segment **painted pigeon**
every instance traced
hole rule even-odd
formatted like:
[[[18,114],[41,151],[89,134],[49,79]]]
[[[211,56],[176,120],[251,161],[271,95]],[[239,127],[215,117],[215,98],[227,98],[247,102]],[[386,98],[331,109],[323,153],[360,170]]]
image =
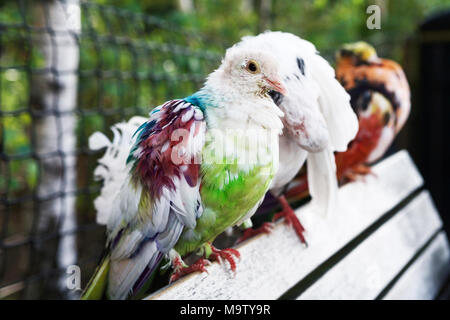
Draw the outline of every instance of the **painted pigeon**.
[[[345,45],[337,52],[337,59],[336,74],[338,79],[351,96],[351,104],[359,119],[359,131],[346,152],[335,154],[339,182],[351,181],[355,179],[358,174],[368,174],[371,170],[367,165],[381,158],[390,146],[393,140],[405,123],[410,113],[410,89],[405,75],[400,65],[391,60],[379,58],[374,48],[366,42],[358,42]]]
[[[273,54],[281,64],[281,75],[289,92],[285,96],[277,92],[271,94],[276,103],[285,114],[283,121],[284,127],[283,134],[280,138],[280,167],[272,183],[270,190],[273,195],[278,198],[283,210],[275,218],[284,217],[287,223],[292,224],[302,242],[306,244],[303,233],[304,229],[294,212],[286,200],[283,191],[296,175],[307,159],[309,190],[312,197],[312,203],[320,213],[325,214],[330,211],[334,203],[337,187],[334,151],[345,151],[349,142],[354,138],[358,129],[358,123],[357,118],[350,105],[350,97],[336,79],[334,71],[327,61],[320,56],[313,44],[290,33],[278,32],[265,32],[259,35],[244,37],[238,45],[242,48],[256,48]],[[248,230],[241,239],[242,240],[259,232],[268,230],[266,224],[259,230]]]
[[[96,170],[97,175],[115,185],[115,191],[101,193],[95,204],[98,211],[98,222],[107,224],[107,238],[106,253],[83,295],[83,299],[101,298],[106,290],[106,296],[111,299],[123,299],[135,295],[158,267],[163,257],[168,258],[174,270],[171,280],[175,280],[188,273],[196,271],[205,271],[205,265],[210,262],[202,258],[190,266],[185,264],[181,257],[197,250],[203,250],[206,259],[227,260],[233,270],[235,266],[234,258],[240,254],[234,249],[219,250],[210,243],[228,227],[240,224],[251,217],[260,204],[278,168],[278,136],[282,130],[281,118],[283,114],[270,97],[269,91],[286,93],[279,74],[279,68],[276,58],[272,55],[258,50],[233,47],[228,49],[220,67],[209,76],[202,89],[187,98],[169,101],[151,111],[149,119],[138,126],[133,118],[129,127],[120,123],[112,131],[121,131],[111,143],[99,132],[90,138],[90,145],[95,148],[108,147],[106,153],[115,161],[100,160],[101,167]],[[125,172],[124,176],[116,176],[117,170]],[[113,167],[118,163],[125,167]]]

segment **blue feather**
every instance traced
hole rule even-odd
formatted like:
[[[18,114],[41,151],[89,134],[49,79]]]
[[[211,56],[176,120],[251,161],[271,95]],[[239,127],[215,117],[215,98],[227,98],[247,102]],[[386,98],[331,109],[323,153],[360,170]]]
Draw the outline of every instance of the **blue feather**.
[[[202,112],[205,112],[206,106],[211,107],[215,105],[213,98],[209,93],[204,91],[205,90],[200,90],[192,95],[185,98],[183,100],[195,106],[199,107]]]
[[[151,129],[155,126],[156,122],[156,120],[152,120],[151,122],[145,122],[141,125],[139,127],[133,135],[133,138],[137,133],[138,135],[136,141],[131,150],[126,162],[127,164],[131,162],[131,161],[135,159],[133,155],[134,153],[137,149],[140,143],[141,142],[147,138]]]

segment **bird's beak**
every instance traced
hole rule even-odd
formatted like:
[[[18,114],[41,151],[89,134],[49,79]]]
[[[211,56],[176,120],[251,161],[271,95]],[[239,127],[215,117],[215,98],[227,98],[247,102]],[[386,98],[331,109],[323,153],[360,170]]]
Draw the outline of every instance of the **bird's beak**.
[[[268,84],[271,88],[271,89],[280,93],[284,95],[286,95],[287,92],[284,86],[279,78],[274,78],[270,79],[264,76],[264,79]]]

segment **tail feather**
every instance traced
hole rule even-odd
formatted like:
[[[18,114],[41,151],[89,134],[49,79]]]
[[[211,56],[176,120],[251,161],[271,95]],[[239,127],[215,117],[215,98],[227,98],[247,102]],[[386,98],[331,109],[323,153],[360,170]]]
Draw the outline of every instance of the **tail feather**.
[[[105,291],[107,284],[107,279],[109,271],[110,265],[110,258],[107,254],[102,260],[89,282],[81,296],[81,300],[100,300],[104,297]]]
[[[332,211],[336,203],[337,190],[338,188],[336,173],[336,167],[334,155],[330,147],[329,147],[322,151],[317,153],[308,153],[307,169],[308,181],[310,194],[312,198],[311,202],[314,209],[318,211],[320,215],[325,216]]]
[[[119,299],[124,299],[138,291],[145,283],[150,276],[155,270],[164,255],[158,250],[156,241],[149,241],[140,249],[136,255],[128,259],[124,259],[111,261],[111,271],[109,275],[107,294],[107,298],[116,300]]]

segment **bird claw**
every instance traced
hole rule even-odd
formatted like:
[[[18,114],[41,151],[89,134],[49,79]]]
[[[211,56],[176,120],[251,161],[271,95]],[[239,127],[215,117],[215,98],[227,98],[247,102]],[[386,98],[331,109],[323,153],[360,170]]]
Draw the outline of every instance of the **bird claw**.
[[[218,249],[211,245],[211,250],[212,252],[209,257],[210,259],[215,260],[222,264],[223,260],[226,260],[230,265],[231,270],[234,272],[236,271],[236,263],[235,258],[239,259],[240,258],[240,254],[238,250],[230,248],[224,249],[222,250]]]
[[[364,176],[369,175],[373,175],[371,176],[377,177],[377,176],[373,171],[370,166],[364,164],[360,164],[354,168],[354,173],[355,173],[360,176],[364,179]]]
[[[360,179],[360,180],[364,182],[365,180],[365,176],[370,175],[377,177],[377,176],[368,165],[362,164],[360,164],[354,167],[349,171],[344,174],[344,178],[349,182],[351,183],[356,181]]]
[[[174,264],[173,262],[174,267],[174,271],[170,278],[169,283],[175,282],[176,281],[182,277],[188,274],[196,272],[204,272],[208,273],[207,269],[204,267],[211,264],[211,262],[206,259],[202,258],[200,258],[200,259],[190,266],[188,266],[182,262],[178,259],[175,259]]]
[[[264,222],[259,228],[255,229],[249,228],[244,231],[242,236],[237,240],[236,244],[238,244],[250,238],[262,233],[269,234],[273,231],[274,225],[275,224],[268,222]]]

